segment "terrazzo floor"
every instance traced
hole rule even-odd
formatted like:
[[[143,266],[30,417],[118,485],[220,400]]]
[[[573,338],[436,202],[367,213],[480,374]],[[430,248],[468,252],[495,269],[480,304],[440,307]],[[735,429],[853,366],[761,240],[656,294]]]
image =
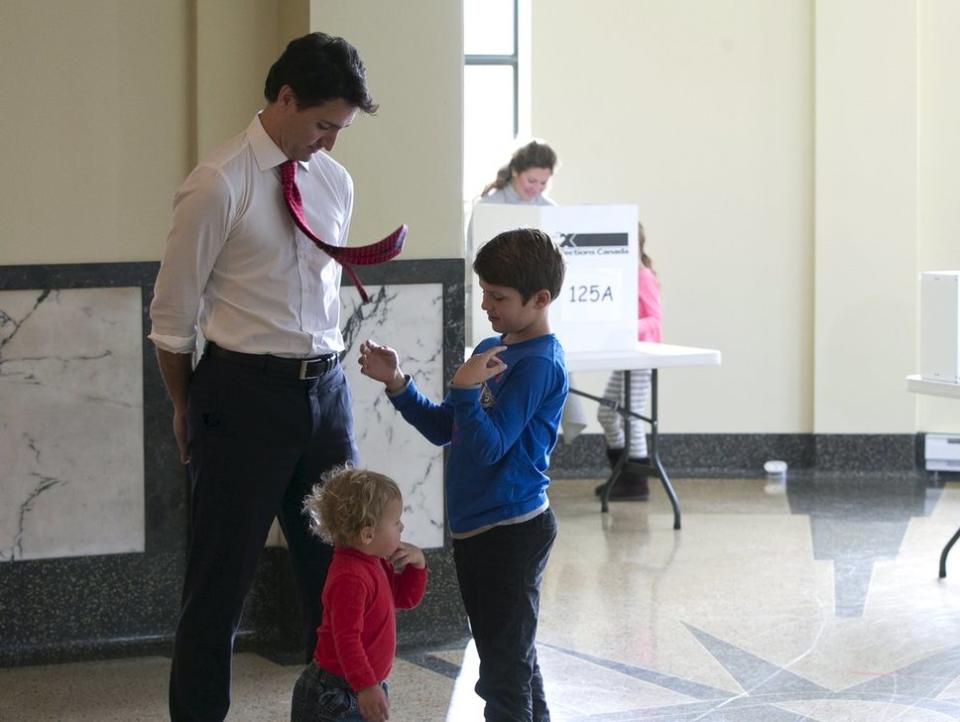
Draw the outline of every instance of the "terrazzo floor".
[[[947,579],[937,579],[939,551],[960,522],[960,485],[930,486],[923,478],[891,475],[793,476],[785,485],[760,479],[688,479],[675,482],[683,512],[683,530],[673,531],[670,505],[659,489],[648,503],[614,502],[605,516],[591,494],[595,481],[556,481],[550,492],[561,530],[544,580],[538,652],[554,722],[627,722],[631,720],[765,722],[812,720],[823,722],[928,722],[960,719],[960,550],[949,562]],[[0,721],[68,720],[72,722],[165,721],[168,658],[140,658],[0,670]],[[391,676],[391,722],[482,720],[482,704],[472,691],[478,664],[473,646],[466,640],[444,649],[403,650]],[[288,720],[290,693],[301,668],[276,664],[253,653],[235,656],[231,721]]]

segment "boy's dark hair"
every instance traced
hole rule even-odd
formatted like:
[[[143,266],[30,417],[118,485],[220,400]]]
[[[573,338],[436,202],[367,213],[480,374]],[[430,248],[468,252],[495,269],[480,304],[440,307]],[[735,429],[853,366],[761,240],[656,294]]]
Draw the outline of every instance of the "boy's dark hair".
[[[538,291],[546,289],[554,300],[559,296],[565,273],[565,263],[563,253],[546,233],[540,230],[527,228],[508,231],[501,233],[480,248],[473,263],[473,269],[483,281],[490,284],[512,288],[519,291],[524,304]]]
[[[280,89],[287,84],[296,94],[298,109],[303,110],[340,98],[364,112],[372,114],[379,108],[373,101],[367,90],[364,65],[356,49],[343,38],[330,36],[320,32],[315,32],[290,41],[280,58],[271,66],[266,79],[264,94],[269,103],[276,102]]]

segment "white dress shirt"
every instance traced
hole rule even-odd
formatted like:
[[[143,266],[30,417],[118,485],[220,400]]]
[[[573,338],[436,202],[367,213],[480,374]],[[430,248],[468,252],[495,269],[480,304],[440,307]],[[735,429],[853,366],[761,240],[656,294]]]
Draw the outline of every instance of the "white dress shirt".
[[[193,353],[199,326],[204,338],[232,351],[302,358],[343,350],[344,346],[339,327],[341,266],[315,246],[296,226],[283,200],[278,168],[287,158],[264,130],[258,115],[245,131],[218,148],[189,175],[175,196],[172,223],[150,310],[152,329],[149,337],[159,348],[176,353]],[[353,180],[342,166],[321,150],[298,166],[297,180],[308,225],[324,242],[341,246],[346,244],[353,203]]]

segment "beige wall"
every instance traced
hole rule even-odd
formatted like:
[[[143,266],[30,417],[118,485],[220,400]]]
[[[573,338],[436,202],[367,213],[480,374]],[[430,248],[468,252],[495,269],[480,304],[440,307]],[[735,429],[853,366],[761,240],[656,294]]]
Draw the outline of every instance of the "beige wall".
[[[552,196],[561,203],[626,202],[638,204],[662,287],[665,342],[722,349],[723,368],[665,371],[662,375],[664,432],[809,432],[812,421],[812,192],[813,106],[812,7],[805,0],[662,0],[655,2],[603,0],[586,12],[578,0],[535,0],[533,6],[533,132],[555,145],[561,160]]]
[[[815,432],[903,433],[915,430],[916,397],[904,392],[904,377],[916,369],[913,345],[916,321],[917,221],[917,26],[915,2],[862,0],[823,0],[816,3],[816,96],[815,361]],[[872,28],[869,33],[861,32],[865,22]]]
[[[920,270],[960,270],[960,137],[960,52],[958,33],[960,26],[960,4],[953,0],[923,0],[919,5],[919,145],[918,218],[919,240],[916,267]],[[931,397],[919,397],[918,430],[937,432],[960,432],[960,405],[956,400]]]
[[[5,163],[0,179],[0,264],[61,263],[158,259],[167,230],[171,195],[191,165],[192,108],[190,103],[191,5],[187,0],[156,2],[43,0],[3,0],[0,4],[0,95],[5,103],[0,118],[0,151]]]
[[[663,372],[665,432],[909,433],[915,430],[960,431],[960,407],[907,394],[903,376],[916,370],[917,270],[960,267],[956,194],[960,164],[957,31],[960,9],[952,0],[921,2],[914,0],[600,0],[587,11],[578,0],[533,0],[533,133],[554,144],[562,160],[552,194],[560,202],[637,202],[663,287],[665,342],[721,348],[723,368]],[[582,384],[599,390],[605,376],[592,376]]]
[[[462,42],[460,5],[455,3],[310,2],[306,0],[172,0],[141,2],[126,0],[3,0],[0,4],[0,90],[7,111],[0,116],[0,138],[6,171],[0,178],[0,264],[157,260],[162,253],[174,191],[201,155],[244,128],[261,104],[265,72],[290,38],[317,29],[343,35],[358,46],[367,63],[370,84],[382,108],[375,118],[362,118],[343,137],[334,155],[352,171],[358,192],[351,242],[374,240],[403,221],[412,227],[405,258],[457,257],[462,246],[460,215]]]
[[[369,89],[381,108],[374,117],[359,116],[348,132],[342,134],[333,154],[353,173],[356,197],[351,233],[352,245],[375,241],[403,222],[411,227],[403,259],[462,257],[463,237],[461,214],[462,136],[462,6],[456,1],[418,0],[387,2],[380,0],[311,0],[311,29],[346,37],[357,47],[366,65]]]
[[[196,4],[196,46],[197,152],[200,159],[228,138],[242,131],[264,103],[263,84],[267,70],[283,49],[279,28],[280,18],[276,0],[199,0]]]

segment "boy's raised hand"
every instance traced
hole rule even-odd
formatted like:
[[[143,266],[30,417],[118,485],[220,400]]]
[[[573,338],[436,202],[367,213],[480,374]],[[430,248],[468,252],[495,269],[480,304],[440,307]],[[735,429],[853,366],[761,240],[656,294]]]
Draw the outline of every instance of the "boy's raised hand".
[[[399,366],[398,356],[395,350],[389,347],[378,344],[371,340],[367,340],[360,345],[358,362],[361,368],[361,373],[385,384],[388,392],[393,393],[401,390],[406,383],[406,379]]]
[[[507,366],[497,355],[508,347],[500,345],[492,347],[484,352],[473,355],[457,370],[451,382],[453,386],[464,387],[474,386],[482,383],[489,379],[494,377],[506,370]]]

